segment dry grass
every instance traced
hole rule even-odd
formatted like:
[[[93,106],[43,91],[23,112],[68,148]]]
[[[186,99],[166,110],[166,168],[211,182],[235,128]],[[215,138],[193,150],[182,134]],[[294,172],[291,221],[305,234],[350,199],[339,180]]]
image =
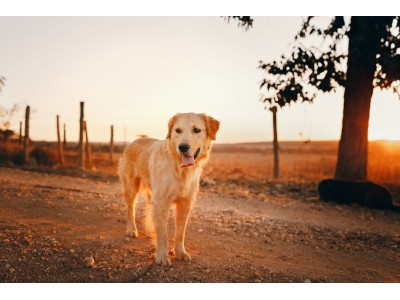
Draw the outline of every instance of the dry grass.
[[[211,157],[210,162],[206,170],[206,176],[213,178],[225,179],[232,178],[244,180],[268,180],[273,178],[273,160],[272,147],[271,143],[260,143],[256,144],[215,145],[214,152]],[[284,142],[280,143],[280,176],[281,180],[301,181],[317,181],[334,175],[337,157],[337,152],[338,142],[332,141],[313,142],[306,144],[298,142]],[[383,183],[400,184],[400,142],[372,141],[369,145],[369,149],[368,176],[370,180]]]
[[[271,143],[248,143],[246,144],[215,144],[213,150],[210,161],[203,175],[213,179],[239,179],[245,181],[258,181],[273,180],[273,156]],[[280,181],[295,181],[299,182],[316,181],[333,176],[335,169],[338,143],[334,141],[322,141],[309,143],[293,142],[280,142]],[[392,184],[400,184],[400,142],[372,141],[369,145],[369,160],[368,175],[369,179],[376,182]],[[115,153],[112,166],[109,161],[109,155],[105,150],[107,149],[98,145],[92,149],[90,170],[109,176],[116,176],[118,163],[121,153]],[[22,151],[21,146],[10,142],[7,146],[0,142],[0,157],[3,161]],[[78,154],[72,147],[65,152],[66,168],[78,167]],[[53,157],[56,149],[54,143],[40,146],[47,147]],[[101,151],[93,151],[93,149]]]

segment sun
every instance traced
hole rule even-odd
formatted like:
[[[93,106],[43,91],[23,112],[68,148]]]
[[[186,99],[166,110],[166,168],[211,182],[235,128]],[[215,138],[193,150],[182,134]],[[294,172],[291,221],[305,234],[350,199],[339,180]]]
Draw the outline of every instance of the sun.
[[[373,95],[371,105],[370,113],[369,130],[369,134],[368,136],[369,140],[400,140],[400,99],[398,99],[398,96],[388,91],[382,91],[376,90]]]

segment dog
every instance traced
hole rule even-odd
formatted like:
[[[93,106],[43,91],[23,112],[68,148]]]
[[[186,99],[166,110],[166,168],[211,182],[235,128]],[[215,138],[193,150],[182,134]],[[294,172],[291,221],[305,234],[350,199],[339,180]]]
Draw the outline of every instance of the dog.
[[[341,204],[349,204],[354,203],[363,206],[376,209],[388,209],[397,210],[397,207],[393,205],[391,194],[384,187],[369,181],[354,181],[335,179],[325,179],[320,182],[318,189],[320,195],[320,199],[324,201],[332,201]]]
[[[190,255],[186,252],[184,243],[186,227],[190,213],[198,191],[201,173],[209,158],[212,143],[216,138],[220,123],[215,119],[205,114],[187,113],[178,113],[169,120],[166,139],[160,140],[149,138],[141,138],[134,141],[125,148],[123,156],[120,161],[118,171],[123,190],[124,199],[127,206],[127,236],[132,237],[138,237],[138,232],[135,220],[135,203],[139,190],[144,191],[147,196],[149,205],[150,222],[154,230],[156,246],[155,263],[163,265],[171,265],[168,248],[167,222],[169,209],[172,204],[176,204],[175,225],[175,246],[173,251],[177,259],[190,260]]]

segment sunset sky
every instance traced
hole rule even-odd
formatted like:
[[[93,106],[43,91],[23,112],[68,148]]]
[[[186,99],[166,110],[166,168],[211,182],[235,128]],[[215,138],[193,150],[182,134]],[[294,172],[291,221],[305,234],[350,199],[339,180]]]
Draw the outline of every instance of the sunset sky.
[[[33,111],[31,121],[31,135],[34,140],[56,140],[55,122],[57,113],[67,126],[67,137],[69,141],[78,140],[79,101],[85,101],[85,111],[90,141],[109,141],[109,125],[114,124],[116,141],[124,141],[124,127],[127,141],[135,139],[137,134],[144,134],[158,138],[165,138],[168,119],[177,112],[205,112],[221,121],[221,128],[216,140],[221,143],[232,142],[267,141],[272,139],[272,114],[264,109],[260,100],[259,86],[263,73],[257,68],[259,60],[271,61],[288,51],[301,22],[302,17],[256,17],[253,28],[246,32],[233,22],[229,24],[221,17],[0,17],[1,38],[0,51],[0,75],[6,76],[6,83],[0,96],[0,106],[9,107],[17,102],[23,109],[28,103]],[[287,107],[278,112],[278,130],[280,140],[331,140],[340,138],[343,98],[343,91],[339,90],[336,94],[320,95],[314,104],[298,104]],[[373,97],[370,124],[370,139],[400,139],[400,101],[392,93],[376,90]],[[23,113],[21,109],[21,117],[15,120],[12,127],[16,130]]]

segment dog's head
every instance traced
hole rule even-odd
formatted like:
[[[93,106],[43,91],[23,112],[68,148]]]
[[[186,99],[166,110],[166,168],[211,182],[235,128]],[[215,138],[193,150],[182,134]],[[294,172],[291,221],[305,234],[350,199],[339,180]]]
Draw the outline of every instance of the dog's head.
[[[188,167],[194,165],[196,160],[208,157],[208,153],[211,148],[211,142],[216,139],[216,134],[219,128],[219,122],[213,118],[204,114],[186,113],[177,114],[170,119],[168,126],[168,132],[167,137],[171,142],[172,151],[174,151],[175,156],[179,156],[182,162],[181,167]]]

